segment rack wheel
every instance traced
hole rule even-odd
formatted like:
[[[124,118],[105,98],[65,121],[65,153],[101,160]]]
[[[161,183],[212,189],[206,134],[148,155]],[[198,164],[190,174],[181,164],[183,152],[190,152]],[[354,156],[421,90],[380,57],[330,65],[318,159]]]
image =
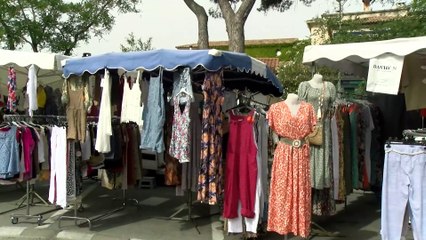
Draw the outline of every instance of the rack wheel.
[[[42,216],[41,216],[37,218],[37,222],[38,226],[41,226],[42,224]]]
[[[85,210],[85,209],[82,204],[78,207],[77,211],[80,212],[84,212]]]
[[[13,224],[17,224],[18,222],[18,218],[16,217],[11,217],[11,223]]]

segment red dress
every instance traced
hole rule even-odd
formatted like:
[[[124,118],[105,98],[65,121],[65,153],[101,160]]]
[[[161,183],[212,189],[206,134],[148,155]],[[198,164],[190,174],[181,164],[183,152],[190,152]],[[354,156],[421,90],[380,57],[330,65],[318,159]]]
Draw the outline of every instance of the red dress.
[[[276,232],[283,235],[291,233],[297,236],[308,237],[310,233],[311,213],[311,193],[310,170],[309,145],[306,143],[299,147],[294,147],[288,143],[278,142],[277,146],[274,153],[274,159],[272,169],[270,188],[268,223],[267,230]],[[282,101],[271,106],[267,114],[268,121],[271,128],[278,136],[290,139],[303,139],[312,131],[316,121],[313,106],[305,102],[301,102],[297,113],[294,117],[286,103]]]

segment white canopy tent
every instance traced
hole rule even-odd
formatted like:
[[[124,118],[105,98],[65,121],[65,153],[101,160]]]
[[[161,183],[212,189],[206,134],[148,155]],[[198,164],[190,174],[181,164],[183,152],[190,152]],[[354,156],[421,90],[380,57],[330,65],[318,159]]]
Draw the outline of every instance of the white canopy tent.
[[[26,84],[28,76],[28,70],[31,65],[35,65],[37,70],[37,80],[39,84],[48,85],[54,88],[60,87],[62,84],[62,72],[61,61],[70,57],[68,56],[51,53],[32,52],[5,50],[0,49],[0,93],[7,96],[8,91],[7,87],[8,75],[7,71],[9,67],[14,67],[17,75],[17,91],[20,91]]]
[[[409,55],[419,60],[417,61],[425,61],[426,65],[426,36],[421,37],[405,38],[401,38],[389,40],[368,42],[339,44],[321,45],[310,45],[305,47],[303,58],[303,63],[308,65],[325,66],[340,70],[342,73],[351,74],[361,77],[367,77],[368,72],[369,60],[387,53],[393,54],[399,56],[405,56]]]

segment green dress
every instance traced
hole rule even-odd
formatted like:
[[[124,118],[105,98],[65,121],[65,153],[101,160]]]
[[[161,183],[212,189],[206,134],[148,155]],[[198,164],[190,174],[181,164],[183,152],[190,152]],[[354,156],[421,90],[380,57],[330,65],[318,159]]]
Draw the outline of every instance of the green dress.
[[[298,93],[299,98],[313,105],[316,114],[320,107],[320,102],[319,100],[324,90],[323,103],[321,109],[321,120],[316,122],[323,125],[323,131],[324,141],[322,146],[311,146],[310,151],[310,164],[311,182],[313,190],[313,213],[316,215],[331,215],[335,209],[332,190],[333,183],[332,166],[332,158],[331,126],[330,124],[333,111],[333,104],[336,98],[336,87],[330,82],[324,81],[325,86],[320,88],[315,88],[308,81],[304,81],[299,84]]]

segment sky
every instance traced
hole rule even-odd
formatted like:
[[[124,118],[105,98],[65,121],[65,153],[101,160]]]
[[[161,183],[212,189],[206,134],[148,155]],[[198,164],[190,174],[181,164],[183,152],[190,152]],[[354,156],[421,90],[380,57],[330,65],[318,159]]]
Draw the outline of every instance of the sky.
[[[136,14],[127,14],[115,15],[116,19],[115,25],[110,33],[104,35],[102,39],[94,38],[88,43],[83,43],[74,51],[74,55],[80,56],[85,52],[89,52],[93,54],[99,54],[109,52],[116,52],[120,51],[120,44],[125,44],[125,40],[129,33],[133,32],[136,38],[141,38],[144,42],[152,36],[152,46],[156,49],[164,48],[169,49],[173,49],[179,45],[189,44],[197,42],[197,21],[195,16],[182,0],[144,0],[140,6],[141,12]],[[311,7],[307,7],[300,3],[295,4],[292,8],[283,13],[272,11],[265,13],[256,11],[260,1],[257,1],[248,18],[245,25],[245,36],[246,40],[283,38],[293,38],[306,39],[309,35],[309,30],[305,21],[319,16],[326,12],[334,13],[337,8],[336,0],[316,0]],[[222,41],[228,39],[223,19],[214,19],[210,17],[208,25],[210,41]],[[361,0],[348,0],[344,6],[344,12],[355,12],[362,11],[362,5]],[[198,0],[198,4],[205,4],[206,11],[209,7],[208,0]],[[373,10],[378,10],[383,7],[379,4],[373,6]]]

